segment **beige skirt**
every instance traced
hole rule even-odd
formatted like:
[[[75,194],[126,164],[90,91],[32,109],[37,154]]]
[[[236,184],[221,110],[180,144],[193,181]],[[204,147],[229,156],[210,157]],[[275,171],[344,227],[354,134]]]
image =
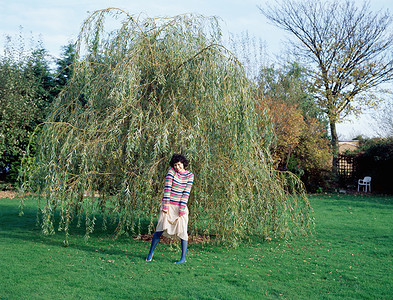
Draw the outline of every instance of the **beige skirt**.
[[[162,210],[162,205],[160,210],[159,217],[156,229],[156,231],[163,231],[164,236],[174,238],[178,238],[184,240],[188,240],[187,228],[188,224],[188,216],[189,212],[187,206],[185,210],[185,215],[179,216],[179,205],[174,205],[168,204],[168,213],[164,213]]]

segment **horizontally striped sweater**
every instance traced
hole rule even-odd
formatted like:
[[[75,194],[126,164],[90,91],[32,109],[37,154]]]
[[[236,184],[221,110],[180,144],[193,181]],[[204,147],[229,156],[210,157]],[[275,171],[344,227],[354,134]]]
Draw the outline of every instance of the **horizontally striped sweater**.
[[[168,172],[166,176],[165,182],[164,195],[162,199],[162,209],[167,211],[169,204],[179,206],[179,215],[184,215],[193,182],[194,176],[191,172],[187,171],[183,173],[178,173],[171,167]]]

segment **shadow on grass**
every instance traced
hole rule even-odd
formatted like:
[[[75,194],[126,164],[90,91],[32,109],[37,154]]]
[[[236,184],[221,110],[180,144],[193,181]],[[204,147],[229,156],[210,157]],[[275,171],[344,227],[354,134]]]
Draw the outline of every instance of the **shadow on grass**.
[[[56,247],[64,247],[65,231],[59,231],[58,228],[61,218],[59,213],[56,213],[54,219],[54,228],[56,233],[52,235],[44,235],[41,229],[38,210],[30,203],[23,208],[23,215],[19,215],[19,200],[11,199],[0,199],[0,236],[5,239],[18,240],[25,242],[44,243],[49,246]],[[108,221],[105,229],[101,228],[105,217],[96,214],[96,223],[95,230],[89,234],[89,238],[86,240],[86,229],[83,215],[81,225],[77,227],[78,219],[74,218],[70,225],[69,248],[77,249],[83,251],[95,253],[100,252],[110,255],[127,255],[126,251],[117,249],[119,248],[123,249],[127,245],[134,241],[135,236],[131,234],[124,234],[117,237],[114,233],[118,225]],[[141,231],[146,234],[148,230],[149,221],[144,219],[141,223]],[[145,259],[145,254],[135,254],[134,257],[138,258]],[[143,242],[143,247],[149,243]],[[117,245],[112,247],[113,243]]]
[[[20,232],[10,231],[0,231],[0,236],[5,239],[14,240],[19,240],[23,242],[32,242],[37,244],[41,243],[51,248],[68,248],[96,255],[117,256],[128,256],[132,255],[133,258],[145,260],[147,253],[141,252],[142,253],[134,252],[132,254],[122,248],[130,245],[130,241],[125,239],[121,240],[116,240],[116,247],[110,247],[115,242],[110,239],[92,239],[88,242],[84,242],[82,237],[74,236],[70,237],[70,242],[68,247],[64,247],[63,238],[64,240],[64,234],[60,233],[56,233],[56,235],[46,236],[39,232],[33,235],[28,233],[24,234]]]
[[[123,256],[131,256],[136,259],[145,260],[150,244],[152,234],[148,234],[149,220],[142,220],[140,225],[141,233],[139,239],[137,239],[138,234],[125,233],[119,236],[114,235],[118,225],[108,221],[106,230],[102,228],[104,216],[96,214],[96,225],[94,231],[90,234],[88,240],[85,239],[86,229],[83,217],[80,228],[77,225],[78,219],[74,218],[70,224],[68,248],[78,250],[96,255]],[[37,199],[29,199],[23,209],[23,215],[19,216],[19,211],[20,199],[0,199],[0,237],[9,240],[20,241],[24,243],[29,242],[36,244],[43,244],[49,247],[64,248],[65,232],[57,230],[61,219],[60,213],[56,213],[54,219],[54,224],[55,234],[51,235],[44,235],[41,229],[41,221],[36,218],[40,216],[37,210]],[[170,248],[174,248],[180,251],[180,243],[162,236],[160,243],[171,244]],[[192,238],[200,239],[200,235],[196,237],[190,237],[190,243],[195,243],[194,248],[204,247],[204,241],[196,240]],[[138,249],[142,251],[134,251],[132,254],[123,249]],[[20,243],[16,241],[15,245]]]

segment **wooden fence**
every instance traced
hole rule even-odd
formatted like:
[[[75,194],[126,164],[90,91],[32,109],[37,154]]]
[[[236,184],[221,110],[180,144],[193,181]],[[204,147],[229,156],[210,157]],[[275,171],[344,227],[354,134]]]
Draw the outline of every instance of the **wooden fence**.
[[[357,169],[357,162],[356,157],[348,155],[342,154],[340,154],[338,158],[338,172],[340,179],[340,183],[343,185],[347,185],[352,184],[356,181]]]

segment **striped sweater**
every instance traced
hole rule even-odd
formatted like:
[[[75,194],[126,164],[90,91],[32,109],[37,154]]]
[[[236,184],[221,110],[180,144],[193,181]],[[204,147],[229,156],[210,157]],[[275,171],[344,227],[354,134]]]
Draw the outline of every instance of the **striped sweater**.
[[[183,173],[178,173],[171,167],[168,172],[166,176],[165,182],[164,195],[162,199],[162,209],[166,211],[168,210],[168,204],[181,206],[179,208],[179,215],[184,215],[193,182],[194,176],[191,172],[187,171]]]

